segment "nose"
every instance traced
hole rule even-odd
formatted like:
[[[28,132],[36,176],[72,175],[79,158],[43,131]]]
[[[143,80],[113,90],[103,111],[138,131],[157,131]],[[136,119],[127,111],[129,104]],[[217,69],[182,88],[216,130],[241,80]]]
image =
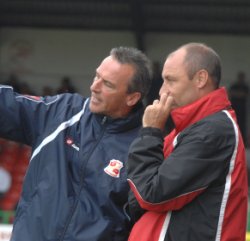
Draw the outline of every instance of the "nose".
[[[91,87],[90,85],[90,90],[96,92],[100,91],[101,87],[101,81],[102,83],[101,78],[99,78],[95,77],[93,81]]]
[[[166,83],[164,81],[159,91],[159,96],[163,95],[161,94],[164,93],[169,93],[169,90]]]

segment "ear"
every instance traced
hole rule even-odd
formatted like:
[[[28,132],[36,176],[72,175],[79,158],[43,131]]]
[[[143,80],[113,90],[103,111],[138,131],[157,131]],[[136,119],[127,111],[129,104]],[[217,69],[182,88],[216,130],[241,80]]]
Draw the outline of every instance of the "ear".
[[[130,106],[134,106],[141,98],[141,93],[139,92],[135,92],[130,94],[127,96],[127,105]]]
[[[197,80],[197,87],[200,89],[204,88],[207,84],[208,82],[208,72],[204,69],[200,69],[202,70],[199,70],[197,74],[198,74],[197,77],[198,77]]]

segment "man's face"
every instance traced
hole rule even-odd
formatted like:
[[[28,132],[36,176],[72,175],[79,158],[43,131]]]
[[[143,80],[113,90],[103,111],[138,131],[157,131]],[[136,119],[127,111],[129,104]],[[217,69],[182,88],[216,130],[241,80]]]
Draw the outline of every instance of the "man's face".
[[[131,108],[128,103],[128,101],[130,94],[127,93],[128,85],[130,80],[134,74],[135,71],[132,65],[124,64],[119,63],[116,59],[111,56],[105,58],[100,65],[96,70],[96,74],[94,78],[93,82],[90,88],[91,92],[90,106],[90,110],[94,113],[104,114],[113,118],[123,117],[127,115]]]
[[[174,100],[173,109],[179,107],[187,105],[193,102],[198,99],[198,90],[196,86],[196,80],[197,76],[195,75],[193,79],[189,80],[187,73],[186,68],[183,62],[185,55],[185,49],[181,49],[176,51],[173,55],[169,56],[165,62],[162,73],[163,81],[162,86],[160,90],[160,95],[163,93],[168,93],[172,96]]]

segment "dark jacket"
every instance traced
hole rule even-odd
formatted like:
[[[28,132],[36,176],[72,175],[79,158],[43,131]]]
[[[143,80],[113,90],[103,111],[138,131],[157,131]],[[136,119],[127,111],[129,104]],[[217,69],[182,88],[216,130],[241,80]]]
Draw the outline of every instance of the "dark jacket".
[[[136,111],[127,118],[113,120],[101,115],[90,113],[88,101],[77,94],[64,94],[51,97],[36,97],[20,95],[13,92],[11,87],[0,86],[0,133],[2,137],[25,143],[32,147],[32,154],[29,167],[25,177],[22,194],[18,206],[11,241],[127,241],[129,230],[129,217],[126,212],[127,202],[127,194],[129,189],[125,169],[128,147],[137,134],[141,121],[142,109]]]
[[[146,211],[135,225],[130,236],[129,241],[216,241],[245,241],[246,229],[248,194],[246,161],[244,145],[236,121],[235,113],[231,108],[225,89],[221,88],[211,93],[190,105],[176,109],[171,113],[176,127],[165,139],[165,144],[160,130],[155,128],[144,128],[137,139],[133,143],[129,152],[128,169],[128,176],[131,187],[141,207]],[[134,201],[131,208],[136,219],[140,212]]]

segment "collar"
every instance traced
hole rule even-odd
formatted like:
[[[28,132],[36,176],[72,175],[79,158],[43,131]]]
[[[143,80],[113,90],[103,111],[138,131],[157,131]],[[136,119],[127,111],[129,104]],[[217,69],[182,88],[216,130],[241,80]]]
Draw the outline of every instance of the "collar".
[[[106,130],[110,133],[124,132],[136,128],[141,127],[141,123],[144,110],[143,105],[141,104],[137,106],[136,107],[136,108],[132,110],[128,116],[123,118],[116,118],[116,119],[100,114],[93,114],[94,118],[100,127],[101,126],[106,126]]]
[[[196,101],[188,105],[174,109],[171,113],[172,118],[175,124],[175,125],[177,132],[181,131],[185,128],[189,126],[210,115],[227,108],[231,105],[225,88],[221,86],[221,88],[215,90],[207,95]]]

